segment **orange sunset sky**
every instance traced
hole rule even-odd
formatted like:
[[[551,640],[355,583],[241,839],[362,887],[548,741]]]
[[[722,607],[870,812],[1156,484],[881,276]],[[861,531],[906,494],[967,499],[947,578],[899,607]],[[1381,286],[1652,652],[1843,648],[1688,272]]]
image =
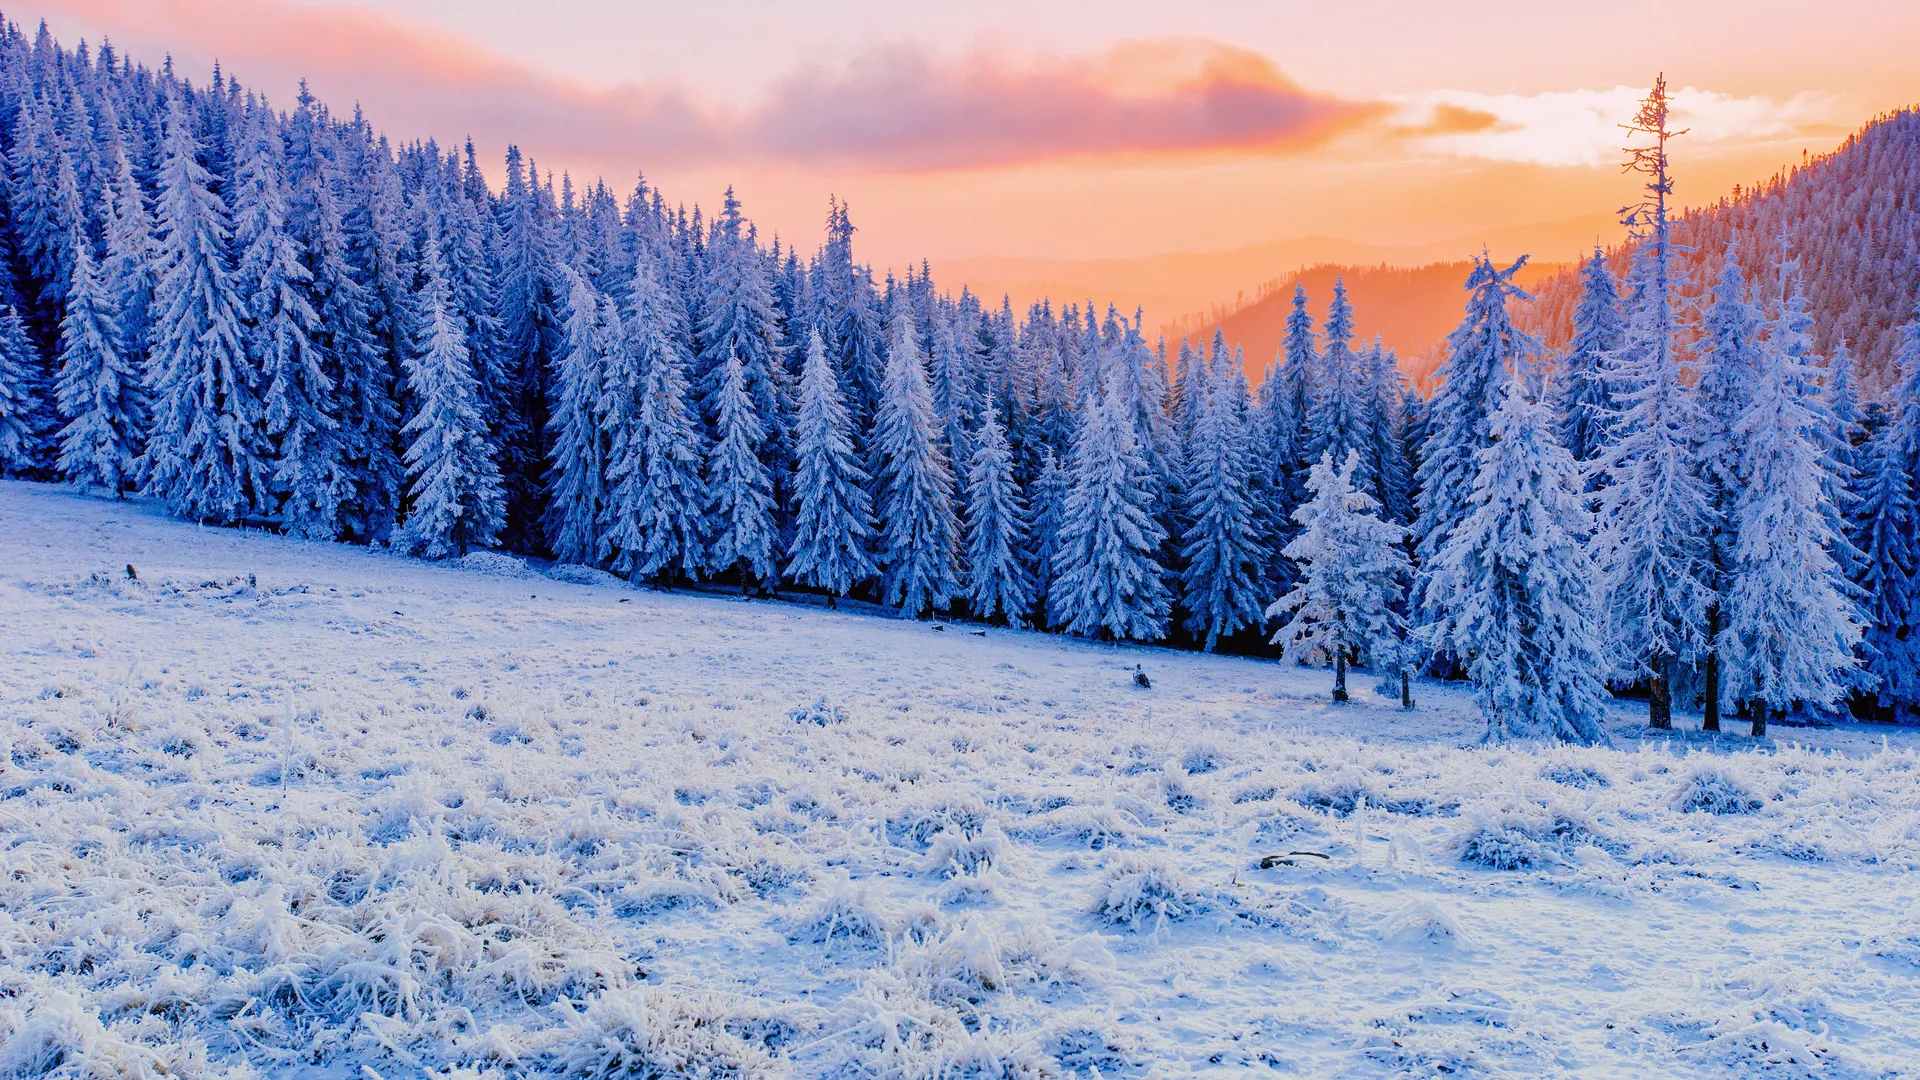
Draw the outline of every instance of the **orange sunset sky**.
[[[1690,133],[1673,150],[1681,202],[1707,201],[1835,144],[1876,113],[1920,101],[1920,4],[1887,0],[1616,3],[1216,2],[915,3],[908,0],[717,0],[670,4],[604,0],[55,0],[5,11],[29,28],[42,17],[65,44],[107,38],[149,65],[167,55],[199,81],[215,62],[285,107],[302,76],[336,110],[360,101],[377,127],[396,138],[473,139],[494,169],[510,140],[556,173],[604,177],[624,193],[640,168],[673,199],[712,206],[731,182],[760,226],[814,246],[830,192],[852,201],[862,257],[884,267],[931,257],[945,285],[968,279],[991,290],[1049,280],[1112,288],[1169,318],[1312,260],[1418,262],[1467,256],[1481,245],[1556,261],[1618,234],[1611,212],[1632,194],[1618,167],[1619,122],[1657,70],[1666,70]],[[1181,260],[1150,256],[1245,249],[1239,256]]]

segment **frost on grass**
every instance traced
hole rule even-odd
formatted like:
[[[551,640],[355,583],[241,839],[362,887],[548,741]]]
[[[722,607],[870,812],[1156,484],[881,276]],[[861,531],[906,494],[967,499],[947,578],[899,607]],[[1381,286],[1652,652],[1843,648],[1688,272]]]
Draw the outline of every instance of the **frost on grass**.
[[[1620,1075],[1902,1076],[1908,983],[1920,966],[1920,753],[1845,730],[1807,730],[1819,749],[1766,744],[1756,752],[1461,747],[1472,703],[1448,686],[1425,687],[1420,710],[1318,709],[1325,673],[1227,657],[1163,656],[1152,702],[1112,678],[1104,647],[1016,633],[981,638],[778,605],[580,584],[529,601],[526,581],[308,544],[180,527],[90,501],[85,513],[132,523],[136,552],[95,556],[96,530],[15,513],[22,485],[1,485],[0,578],[0,852],[0,1077],[314,1076],[509,1080],[540,1075],[882,1077],[1421,1074],[1552,1075],[1546,1044]],[[1753,955],[1791,955],[1791,978],[1750,967]]]
[[[1719,815],[1747,814],[1756,813],[1764,807],[1764,801],[1748,789],[1723,766],[1709,765],[1692,769],[1674,798],[1676,808],[1685,812],[1701,812]]]
[[[625,1077],[634,1080],[752,1080],[789,1076],[790,1070],[763,1046],[738,1033],[755,1025],[715,997],[672,995],[656,991],[631,990],[599,996],[569,1022],[565,1030],[541,1056],[545,1074],[569,1080],[608,1080]]]
[[[848,718],[848,711],[842,706],[829,704],[825,698],[819,698],[809,705],[796,707],[789,711],[789,719],[798,724],[807,724],[824,727],[833,724],[844,723]]]
[[[456,564],[465,571],[499,577],[515,579],[535,579],[542,576],[521,559],[498,552],[488,551],[474,551],[460,558]]]
[[[1513,871],[1551,867],[1565,862],[1574,847],[1584,843],[1604,847],[1609,843],[1588,824],[1571,816],[1565,811],[1546,807],[1508,808],[1476,810],[1468,824],[1455,835],[1451,844],[1462,862],[1494,870]]]
[[[1110,867],[1096,890],[1091,907],[1092,914],[1110,925],[1127,927],[1134,930],[1157,929],[1171,922],[1178,922],[1209,910],[1215,900],[1167,860],[1147,857],[1129,857],[1117,861]]]
[[[1464,929],[1455,917],[1431,900],[1417,900],[1409,903],[1382,920],[1377,932],[1383,941],[1400,944],[1417,944],[1471,951],[1478,943]]]

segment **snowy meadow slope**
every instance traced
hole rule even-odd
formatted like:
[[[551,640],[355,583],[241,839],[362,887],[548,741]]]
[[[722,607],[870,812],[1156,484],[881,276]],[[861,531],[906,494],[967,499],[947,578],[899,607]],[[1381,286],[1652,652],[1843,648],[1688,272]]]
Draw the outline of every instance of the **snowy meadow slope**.
[[[0,1076],[403,1075],[1044,1077],[1053,1075],[1920,1076],[1920,731],[1786,728],[1772,741],[1642,742],[1633,709],[1618,709],[1613,749],[1483,749],[1465,692],[1423,684],[1415,713],[1393,711],[1359,678],[1353,705],[1325,704],[1326,674],[1274,664],[739,600],[561,581],[493,559],[466,568],[169,521],[145,506],[85,498],[57,486],[0,483]]]

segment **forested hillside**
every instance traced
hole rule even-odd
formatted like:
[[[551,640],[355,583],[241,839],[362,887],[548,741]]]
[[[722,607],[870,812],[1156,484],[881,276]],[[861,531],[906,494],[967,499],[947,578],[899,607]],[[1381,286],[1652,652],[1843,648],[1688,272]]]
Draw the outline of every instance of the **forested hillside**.
[[[1676,253],[1689,294],[1703,297],[1718,278],[1730,249],[1746,277],[1765,297],[1780,298],[1787,264],[1803,281],[1813,323],[1813,346],[1824,356],[1844,342],[1858,362],[1861,391],[1871,397],[1891,387],[1900,327],[1910,318],[1920,291],[1920,110],[1907,110],[1876,119],[1835,150],[1675,220]],[[1572,332],[1572,316],[1579,288],[1578,272],[1568,268],[1534,289],[1538,302],[1515,311],[1518,320],[1553,346],[1563,345]],[[1631,260],[1631,246],[1609,253],[1609,265],[1620,274]]]

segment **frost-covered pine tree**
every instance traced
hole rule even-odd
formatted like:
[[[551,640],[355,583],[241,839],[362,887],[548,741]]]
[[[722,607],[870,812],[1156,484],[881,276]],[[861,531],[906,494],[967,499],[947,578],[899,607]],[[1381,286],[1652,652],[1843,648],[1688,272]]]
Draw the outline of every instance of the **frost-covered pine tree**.
[[[1484,255],[1477,260],[1464,286],[1470,294],[1463,321],[1447,338],[1445,359],[1434,375],[1439,385],[1426,405],[1426,432],[1418,474],[1418,514],[1413,529],[1421,572],[1414,585],[1418,622],[1443,622],[1455,614],[1455,604],[1465,600],[1434,587],[1424,568],[1433,562],[1456,526],[1469,512],[1479,452],[1492,443],[1491,410],[1499,404],[1505,386],[1526,359],[1537,351],[1537,342],[1514,326],[1506,306],[1509,298],[1530,298],[1512,280],[1527,260],[1524,256],[1502,271]]]
[[[52,425],[46,383],[40,358],[16,309],[10,305],[0,317],[0,475],[33,475],[45,468]]]
[[[224,202],[212,189],[213,177],[201,165],[186,103],[177,93],[170,98],[159,184],[158,215],[162,268],[156,289],[154,338],[146,372],[154,409],[141,467],[145,493],[162,499],[176,515],[200,521],[233,522],[268,506],[271,496],[272,446],[265,434],[259,375],[244,344],[245,298],[238,292],[228,257],[229,226]]]
[[[1852,442],[1858,422],[1857,407],[1852,401],[1848,374],[1836,374],[1836,363],[1850,361],[1844,342],[1839,343],[1837,355],[1826,362],[1827,385],[1820,384],[1820,359],[1814,354],[1811,336],[1813,318],[1796,259],[1783,264],[1779,271],[1787,284],[1786,293],[1767,329],[1768,349],[1784,354],[1796,374],[1800,400],[1813,417],[1812,433],[1821,452],[1818,458],[1823,499],[1820,505],[1832,538],[1829,550],[1835,561],[1835,585],[1850,598],[1859,598],[1852,582],[1864,559],[1849,538],[1845,522],[1854,509],[1855,496],[1853,486],[1857,476]]]
[[[351,244],[333,189],[337,179],[332,165],[322,163],[310,179],[310,239],[307,253],[313,276],[311,288],[320,331],[315,337],[328,364],[344,465],[352,479],[352,495],[339,514],[343,530],[362,540],[385,540],[396,523],[406,481],[398,450],[399,408],[396,373],[379,336],[372,290],[360,280],[352,261]]]
[[[1855,606],[1842,586],[1831,550],[1838,539],[1822,506],[1826,499],[1819,419],[1805,400],[1814,374],[1793,351],[1772,340],[1762,355],[1750,402],[1735,425],[1741,486],[1731,512],[1735,533],[1724,604],[1726,624],[1716,643],[1726,665],[1729,697],[1749,704],[1755,737],[1765,734],[1768,712],[1800,703],[1827,708],[1846,695],[1862,629]]]
[[[234,281],[243,298],[247,319],[241,336],[260,378],[263,431],[276,444],[270,503],[290,534],[329,541],[339,533],[341,507],[352,495],[332,397],[334,385],[314,339],[321,329],[308,295],[312,279],[296,240],[288,233],[281,141],[270,111],[261,103],[247,120],[248,136],[236,178],[234,242],[239,255]]]
[[[785,365],[779,344],[779,327],[767,262],[740,211],[740,204],[729,187],[721,215],[714,220],[701,299],[697,339],[701,350],[698,358],[709,417],[718,432],[718,396],[722,370],[729,355],[736,356],[742,367],[745,391],[755,411],[762,433],[752,449],[772,469],[782,469],[792,406]]]
[[[116,139],[112,148],[111,174],[106,194],[105,259],[101,266],[103,294],[117,315],[116,334],[120,355],[136,370],[145,361],[151,341],[152,308],[159,257],[153,237],[153,221],[122,140]]]
[[[1887,406],[1888,419],[1863,448],[1864,463],[1853,536],[1862,556],[1861,588],[1865,630],[1861,651],[1878,703],[1898,718],[1902,712],[1920,713],[1920,347],[1920,309],[1901,331],[1896,388]]]
[[[1028,536],[1029,558],[1027,564],[1029,580],[1033,587],[1033,602],[1029,609],[1035,613],[1035,623],[1049,626],[1047,615],[1053,572],[1057,557],[1060,528],[1070,487],[1069,476],[1050,446],[1043,446],[1040,452],[1040,462],[1028,492],[1029,532]]]
[[[956,572],[959,527],[953,507],[953,478],[940,444],[940,431],[910,314],[903,308],[894,315],[893,337],[886,365],[872,443],[879,500],[881,562],[885,573],[884,600],[917,617],[930,609],[943,608],[961,591]]]
[[[430,230],[422,246],[419,301],[422,320],[418,352],[405,360],[407,387],[418,408],[401,433],[410,440],[405,453],[411,506],[393,544],[404,551],[438,559],[494,544],[504,523],[505,499],[502,478],[482,411],[483,403],[461,322],[453,313],[437,237]]]
[[[607,512],[607,474],[610,431],[600,406],[609,367],[609,354],[622,345],[618,315],[585,275],[570,266],[560,267],[567,284],[567,301],[560,348],[555,355],[549,421],[549,502],[544,530],[556,558],[565,563],[590,564],[600,559]]]
[[[1409,524],[1413,518],[1412,488],[1400,440],[1400,409],[1404,393],[1395,353],[1377,336],[1359,359],[1365,374],[1363,399],[1364,413],[1365,474],[1372,478],[1374,497],[1381,503],[1383,516],[1390,521]]]
[[[1759,323],[1747,296],[1740,267],[1730,248],[1703,322],[1703,338],[1695,350],[1701,359],[1694,395],[1700,409],[1692,429],[1693,449],[1706,490],[1705,553],[1711,598],[1705,614],[1708,647],[1703,666],[1703,730],[1718,730],[1724,697],[1720,653],[1715,645],[1724,622],[1723,600],[1735,537],[1732,509],[1743,483],[1739,477],[1740,452],[1733,428],[1750,401],[1759,368]]]
[[[1342,280],[1337,278],[1322,336],[1325,347],[1317,365],[1318,379],[1310,418],[1312,430],[1308,453],[1311,461],[1324,456],[1343,463],[1352,450],[1363,453],[1353,482],[1358,490],[1374,491],[1370,457],[1366,454],[1368,427],[1366,392],[1370,380],[1361,358],[1352,350],[1353,311]]]
[[[1658,729],[1671,728],[1673,667],[1704,644],[1704,615],[1712,597],[1704,548],[1710,509],[1691,443],[1698,421],[1698,407],[1687,387],[1689,373],[1677,347],[1674,311],[1673,246],[1666,202],[1673,189],[1665,149],[1669,101],[1662,78],[1644,103],[1631,129],[1652,141],[1633,150],[1633,167],[1649,176],[1646,200],[1628,213],[1627,222],[1638,235],[1626,335],[1610,373],[1621,410],[1612,443],[1596,465],[1602,477],[1594,551],[1603,577],[1609,638],[1626,673],[1649,682],[1648,726]]]
[[[1152,514],[1153,484],[1150,467],[1138,449],[1125,393],[1117,378],[1108,380],[1106,391],[1090,403],[1076,438],[1070,470],[1070,483],[1056,537],[1052,584],[1048,599],[1051,621],[1071,634],[1120,640],[1155,641],[1165,636],[1170,601],[1155,557],[1166,537]]]
[[[968,473],[967,563],[966,592],[971,610],[979,619],[1001,618],[1015,626],[1022,626],[1034,598],[1025,567],[1026,508],[1016,487],[1011,451],[997,417],[990,410],[983,419]]]
[[[1546,738],[1589,744],[1606,742],[1605,652],[1594,589],[1595,570],[1583,545],[1591,523],[1581,500],[1583,481],[1577,463],[1557,442],[1554,418],[1546,407],[1531,400],[1523,384],[1511,380],[1492,419],[1493,443],[1481,451],[1469,515],[1455,527],[1430,570],[1434,586],[1460,598],[1443,620],[1422,626],[1420,636],[1434,647],[1465,658],[1487,726],[1485,742]]]
[[[611,556],[613,571],[632,578],[651,576],[656,585],[699,574],[706,562],[702,536],[706,495],[702,475],[701,430],[690,394],[686,355],[674,330],[681,325],[680,305],[665,286],[660,256],[651,243],[642,240],[636,247],[628,304],[621,320],[624,344],[610,354],[598,412],[606,418],[609,436],[607,466],[608,500],[602,560]]]
[[[873,534],[871,499],[865,487],[869,479],[855,456],[851,417],[842,399],[839,382],[819,331],[810,332],[806,350],[795,429],[792,535],[788,553],[787,577],[798,584],[826,590],[831,607],[835,599],[877,572],[866,548]]]
[[[1349,663],[1366,661],[1376,651],[1391,652],[1397,659],[1405,637],[1405,622],[1396,609],[1405,592],[1410,568],[1403,546],[1406,528],[1379,520],[1377,502],[1367,493],[1353,489],[1352,478],[1359,467],[1359,451],[1352,451],[1339,469],[1324,455],[1309,475],[1310,500],[1294,513],[1301,530],[1284,551],[1298,566],[1298,584],[1266,609],[1267,618],[1288,617],[1271,641],[1283,647],[1283,658],[1296,663],[1331,663],[1335,671],[1333,701],[1349,700],[1346,679]]]
[[[934,320],[931,334],[930,385],[936,415],[941,422],[943,451],[958,472],[971,461],[975,445],[977,418],[980,408],[977,380],[980,368],[978,341],[970,318],[971,308],[957,305],[942,305]],[[964,296],[965,300],[971,305],[972,297]]]
[[[1242,377],[1209,364],[1190,375],[1190,392],[1196,397],[1190,442],[1185,455],[1187,474],[1184,484],[1186,528],[1179,554],[1185,565],[1180,577],[1187,629],[1211,652],[1222,639],[1260,622],[1262,608],[1258,594],[1261,579],[1259,523],[1250,484],[1252,466],[1246,421],[1249,411]]]
[[[746,595],[755,579],[770,590],[778,570],[774,554],[779,537],[775,518],[771,473],[755,452],[767,435],[748,392],[741,358],[731,353],[720,368],[714,399],[716,440],[707,460],[707,564],[714,572],[737,571],[742,595]]]
[[[1560,417],[1562,445],[1582,466],[1598,457],[1607,444],[1615,410],[1608,373],[1611,357],[1623,344],[1625,322],[1620,310],[1617,284],[1598,246],[1581,270],[1581,295],[1573,315],[1573,334],[1567,350],[1560,356],[1553,382]]]
[[[59,433],[58,471],[74,483],[96,485],[121,496],[133,478],[138,452],[137,437],[145,424],[143,396],[137,373],[121,352],[121,329],[87,244],[77,251],[62,327],[56,399],[60,415],[67,421]]]

